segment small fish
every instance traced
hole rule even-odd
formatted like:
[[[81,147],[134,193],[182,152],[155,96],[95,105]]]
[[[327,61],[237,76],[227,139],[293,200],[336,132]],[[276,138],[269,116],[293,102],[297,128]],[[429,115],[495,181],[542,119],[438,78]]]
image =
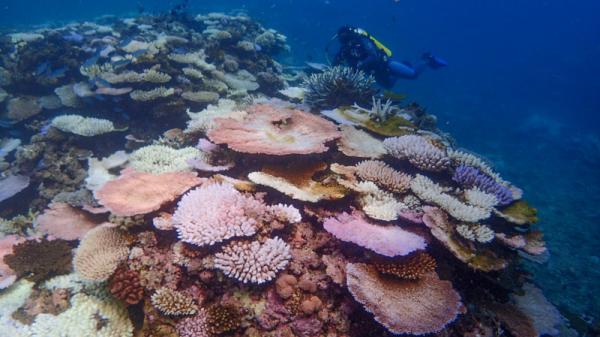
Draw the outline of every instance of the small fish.
[[[132,61],[127,59],[123,59],[121,60],[115,61],[111,63],[113,67],[113,68],[117,69],[130,64],[131,62]]]
[[[58,68],[49,72],[48,77],[53,79],[63,77],[66,73],[68,69],[67,67],[60,67],[62,68]]]
[[[255,50],[255,51],[259,52],[262,51],[262,47],[258,44],[256,43],[254,44]]]
[[[328,69],[330,67],[325,64],[312,62],[306,62],[306,65],[311,69],[319,71],[324,71]]]
[[[184,54],[188,52],[187,48],[182,47],[178,47],[173,49],[173,53],[178,54]]]
[[[148,50],[149,49],[142,49],[140,50],[136,51],[131,55],[136,58],[145,54]]]
[[[97,63],[97,62],[99,58],[99,54],[97,53],[95,53],[94,56],[91,57],[85,61],[82,65],[84,68],[89,67]]]

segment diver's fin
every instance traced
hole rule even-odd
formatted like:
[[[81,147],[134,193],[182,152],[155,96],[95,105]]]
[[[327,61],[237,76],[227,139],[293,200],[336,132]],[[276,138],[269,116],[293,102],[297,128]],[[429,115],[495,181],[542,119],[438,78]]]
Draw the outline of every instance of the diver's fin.
[[[430,52],[429,52],[422,54],[422,59],[426,61],[429,67],[433,69],[437,69],[448,65],[447,61],[434,55]]]

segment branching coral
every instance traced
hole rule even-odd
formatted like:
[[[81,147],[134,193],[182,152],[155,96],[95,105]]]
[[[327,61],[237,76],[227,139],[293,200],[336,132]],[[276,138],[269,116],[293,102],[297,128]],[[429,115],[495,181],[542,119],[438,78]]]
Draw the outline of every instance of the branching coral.
[[[466,222],[475,222],[489,218],[491,214],[490,209],[485,209],[478,206],[469,205],[444,192],[443,188],[424,176],[417,174],[411,183],[411,189],[419,198],[427,202],[433,203],[439,206],[449,213],[453,217],[458,220]]]
[[[108,279],[122,262],[127,258],[129,252],[127,236],[121,231],[113,227],[109,223],[90,230],[81,241],[75,253],[73,263],[75,270],[83,279],[93,281],[103,281]]]
[[[283,217],[288,222],[295,222],[299,220],[299,213],[290,211],[290,209],[280,205],[268,206],[260,199],[250,195],[245,195],[237,191],[230,184],[206,184],[187,193],[179,202],[172,219],[180,239],[186,242],[201,246],[214,244],[234,237],[245,236],[250,236],[256,233],[257,229],[266,222]]]
[[[441,150],[430,143],[423,137],[415,135],[408,135],[404,136],[384,139],[384,145],[390,155],[399,159],[405,159],[418,168],[427,171],[442,171],[448,168],[450,164],[450,160],[445,151]]]
[[[182,293],[168,288],[164,287],[157,290],[151,297],[152,305],[161,312],[166,315],[178,316],[183,315],[192,315],[198,312],[198,308],[195,302],[189,297]]]
[[[495,236],[495,232],[487,226],[478,224],[471,224],[473,225],[465,224],[461,224],[456,227],[456,231],[463,237],[471,241],[474,241],[482,243],[487,243],[493,240]]]
[[[356,174],[362,179],[374,182],[379,186],[389,191],[400,193],[405,192],[410,186],[411,177],[408,175],[400,172],[393,169],[385,163],[381,161],[367,160],[369,161],[363,161],[356,165]]]
[[[65,240],[55,240],[49,241],[45,239],[38,240],[28,240],[13,247],[13,253],[4,257],[5,263],[16,272],[17,276],[21,277],[25,277],[34,282],[39,282],[56,275],[68,274],[71,270],[72,251],[70,246]]]
[[[325,219],[323,224],[325,229],[339,239],[343,241],[351,242],[371,250],[379,254],[390,257],[406,255],[416,250],[425,249],[426,245],[425,240],[420,236],[396,226],[381,226],[368,221],[361,212],[355,211],[351,214],[345,213],[340,214],[336,217],[332,217]]]
[[[499,205],[509,205],[513,200],[513,195],[511,190],[506,186],[499,183],[493,178],[485,174],[476,168],[471,166],[460,165],[456,169],[452,177],[453,180],[462,186],[468,188],[473,188],[475,187],[482,191],[495,196]]]
[[[348,288],[356,300],[364,306],[367,311],[373,313],[375,319],[394,334],[404,334],[423,335],[440,331],[449,323],[453,321],[462,310],[461,296],[452,288],[451,282],[440,280],[435,273],[429,274],[417,281],[408,281],[381,277],[373,266],[349,263],[346,267],[347,281]]]
[[[434,271],[437,265],[435,259],[430,255],[422,251],[417,251],[400,261],[391,263],[379,263],[374,265],[377,270],[381,273],[395,276],[407,280],[417,280],[422,278]]]
[[[111,121],[103,119],[93,118],[76,115],[63,115],[54,118],[51,123],[52,126],[64,132],[72,133],[81,136],[90,137],[107,133],[114,131],[117,131]]]
[[[209,326],[207,320],[207,313],[204,308],[200,308],[197,313],[193,316],[185,318],[177,322],[176,326],[177,332],[180,337],[210,337]]]
[[[278,237],[271,239],[267,239],[263,244],[257,241],[249,242],[233,242],[222,249],[222,252],[215,254],[214,263],[216,268],[220,269],[227,275],[237,279],[245,283],[251,283],[262,284],[275,278],[277,272],[283,270],[287,265],[291,257],[289,250],[289,246],[282,240]]]
[[[314,109],[333,108],[348,105],[355,103],[363,104],[369,102],[375,91],[373,85],[375,82],[373,76],[367,76],[364,72],[347,67],[341,66],[337,66],[320,73],[314,74],[306,79],[303,86],[306,90],[304,97],[304,101]]]
[[[317,116],[300,110],[287,109],[265,104],[258,104],[246,109],[248,115],[241,121],[233,118],[217,119],[215,128],[211,129],[208,134],[209,139],[218,144],[227,144],[229,148],[239,152],[248,153],[258,153],[274,155],[305,154],[326,152],[329,148],[324,144],[341,136],[337,129],[336,125]]]

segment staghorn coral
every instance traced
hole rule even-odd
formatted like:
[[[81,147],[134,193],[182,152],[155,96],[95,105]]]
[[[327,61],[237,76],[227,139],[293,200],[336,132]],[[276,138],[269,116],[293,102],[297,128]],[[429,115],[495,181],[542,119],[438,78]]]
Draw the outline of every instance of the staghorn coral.
[[[52,126],[62,131],[86,137],[90,137],[107,133],[117,131],[111,121],[103,119],[85,117],[77,115],[63,115],[54,118],[51,123]]]
[[[138,273],[123,266],[121,266],[114,273],[109,280],[108,289],[112,295],[129,305],[136,304],[142,300],[144,296],[144,288],[141,286]]]
[[[268,206],[260,199],[250,195],[245,195],[234,189],[232,185],[216,183],[214,184],[206,184],[189,192],[179,201],[178,206],[172,218],[179,237],[183,241],[200,246],[211,245],[234,237],[254,235],[259,227],[270,221],[282,218],[287,222],[291,223],[299,221],[300,216],[297,210],[281,205]]]
[[[408,175],[395,170],[382,161],[369,160],[360,162],[356,166],[356,175],[362,179],[374,182],[379,186],[389,191],[397,193],[402,193],[410,188],[411,177]]]
[[[259,153],[273,155],[306,154],[326,152],[329,148],[324,144],[341,136],[337,129],[336,125],[319,117],[303,111],[278,107],[266,104],[257,104],[246,109],[247,115],[242,121],[232,118],[220,118],[215,120],[216,126],[207,133],[210,140],[217,144],[227,144],[229,148],[238,152],[249,153]]]
[[[206,317],[206,324],[207,324],[209,333],[213,335],[217,335],[226,333],[231,332],[237,329],[241,324],[241,320],[239,310],[233,306],[229,305],[213,305],[207,310]]]
[[[435,271],[437,264],[434,258],[430,255],[423,251],[416,251],[400,261],[391,263],[379,263],[374,265],[378,272],[385,274],[392,275],[405,280],[418,280]]]
[[[462,309],[461,297],[453,288],[451,282],[440,280],[435,273],[431,273],[416,281],[412,281],[384,278],[379,275],[375,267],[363,264],[356,264],[350,263],[346,266],[347,282],[348,288],[355,299],[363,305],[365,309],[373,314],[375,319],[394,334],[404,334],[423,335],[441,331],[449,323],[455,320]]]
[[[284,269],[291,258],[289,251],[289,246],[279,238],[277,237],[272,239],[267,239],[262,245],[259,241],[247,242],[233,242],[223,248],[221,252],[215,254],[214,261],[215,268],[222,270],[227,275],[246,283],[262,284],[275,278],[277,272]]]
[[[155,174],[182,171],[190,171],[191,167],[187,162],[192,159],[201,155],[201,153],[197,148],[187,147],[180,149],[175,149],[162,145],[150,145],[141,148],[135,151],[131,154],[129,159],[130,163],[129,165],[137,171]]]
[[[494,195],[496,198],[499,205],[507,205],[513,202],[513,192],[506,186],[497,182],[494,178],[487,175],[474,167],[463,165],[459,165],[453,173],[452,179],[460,185],[466,188],[477,188],[483,192]]]
[[[430,143],[423,137],[415,135],[408,135],[404,136],[388,138],[384,140],[384,146],[390,155],[399,159],[405,159],[418,168],[427,171],[442,171],[446,169],[450,166],[450,160],[445,151],[441,150]]]
[[[162,313],[166,315],[176,316],[191,315],[198,313],[198,308],[196,304],[193,300],[184,294],[166,287],[164,287],[157,290],[151,297],[152,305]]]
[[[379,254],[390,257],[407,255],[417,250],[425,249],[426,245],[425,240],[420,236],[396,226],[381,226],[368,221],[361,212],[355,211],[350,214],[344,212],[334,217],[327,218],[323,221],[323,225],[326,230],[342,241],[351,242],[360,246],[371,250]]]
[[[95,193],[99,203],[109,209],[113,215],[122,216],[132,216],[140,214],[146,214],[157,210],[164,204],[174,200],[191,188],[202,183],[203,179],[197,177],[195,173],[189,172],[180,172],[164,173],[156,175],[148,173],[137,172],[134,170],[129,169],[123,171],[121,176],[117,179],[108,182]]]
[[[347,67],[341,66],[337,66],[326,70],[324,72],[311,75],[304,81],[303,86],[305,89],[304,102],[312,108],[319,109],[335,108],[356,103],[361,104],[368,103],[375,92],[373,85],[376,82],[372,76],[367,76],[364,72]]]
[[[489,218],[491,214],[491,210],[482,208],[478,206],[470,205],[462,202],[456,198],[444,192],[443,188],[435,183],[427,177],[417,174],[411,183],[411,190],[422,200],[433,203],[437,205],[449,213],[451,216],[460,221],[469,222],[475,222]]]
[[[15,271],[18,277],[24,277],[36,283],[57,275],[68,274],[71,270],[71,266],[72,256],[71,247],[65,240],[51,240],[42,239],[38,240],[28,240],[13,246],[13,253],[8,255],[4,256],[4,261],[11,269]]]
[[[109,224],[104,224],[89,231],[81,241],[75,253],[73,261],[74,268],[78,275],[83,279],[93,281],[105,281],[113,274],[121,262],[127,259],[129,251],[128,242],[126,234]]]

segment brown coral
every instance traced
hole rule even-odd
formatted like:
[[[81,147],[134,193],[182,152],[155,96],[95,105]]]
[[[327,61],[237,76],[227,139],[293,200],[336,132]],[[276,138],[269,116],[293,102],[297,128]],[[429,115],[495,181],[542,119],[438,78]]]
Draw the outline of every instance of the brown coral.
[[[418,251],[397,263],[384,263],[374,264],[375,267],[380,273],[392,275],[407,280],[417,280],[434,271],[436,267],[436,260],[430,255],[422,251]]]
[[[208,329],[211,334],[220,334],[233,331],[237,329],[240,326],[241,322],[239,310],[235,307],[230,305],[214,305],[209,308],[207,312],[207,317],[206,322],[208,326]]]
[[[164,287],[158,290],[152,295],[151,300],[154,307],[164,314],[176,316],[185,315],[193,315],[199,310],[193,299],[180,292]]]
[[[362,179],[374,182],[377,185],[391,192],[402,193],[410,188],[411,176],[395,170],[385,163],[381,161],[373,160],[365,160],[356,165],[356,174]]]
[[[70,245],[64,240],[55,240],[49,241],[45,239],[40,240],[28,240],[13,247],[13,254],[4,256],[4,261],[10,268],[14,270],[19,277],[25,277],[34,282],[39,282],[47,279],[53,276],[70,273],[71,269],[72,254]]]
[[[108,287],[110,292],[117,298],[128,304],[136,304],[144,297],[144,288],[140,285],[139,274],[135,271],[126,268],[122,266],[116,271],[110,279]]]

